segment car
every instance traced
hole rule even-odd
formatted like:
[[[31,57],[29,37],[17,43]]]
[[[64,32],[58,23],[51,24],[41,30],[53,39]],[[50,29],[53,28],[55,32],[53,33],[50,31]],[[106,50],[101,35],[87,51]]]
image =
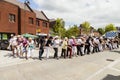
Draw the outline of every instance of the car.
[[[9,45],[9,41],[7,40],[0,40],[0,50],[7,50],[7,48]]]

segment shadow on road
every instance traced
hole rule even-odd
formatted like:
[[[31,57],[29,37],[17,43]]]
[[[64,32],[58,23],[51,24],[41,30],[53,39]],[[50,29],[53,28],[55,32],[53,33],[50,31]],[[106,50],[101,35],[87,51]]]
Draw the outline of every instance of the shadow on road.
[[[7,54],[3,56],[6,57],[8,57],[9,58],[14,56],[10,53]]]
[[[33,60],[39,60],[39,57],[32,57]],[[54,59],[51,55],[48,59]],[[42,57],[42,59],[46,59],[46,57]]]
[[[115,50],[110,52],[115,52],[119,54],[120,54],[120,51]]]
[[[114,76],[109,74],[103,79],[101,80],[120,80],[120,75],[118,76]]]

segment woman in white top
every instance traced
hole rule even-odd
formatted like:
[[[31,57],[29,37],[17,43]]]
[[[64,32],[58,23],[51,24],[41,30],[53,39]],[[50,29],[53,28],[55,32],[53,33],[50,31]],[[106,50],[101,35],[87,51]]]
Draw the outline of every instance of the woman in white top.
[[[82,55],[84,55],[85,43],[85,38],[81,37],[81,49]]]
[[[67,58],[66,57],[66,53],[68,44],[68,40],[67,37],[65,37],[62,43],[62,48],[61,57]]]
[[[17,43],[17,38],[18,37],[14,36],[10,39],[10,42],[9,40],[11,47],[12,45],[13,56],[15,56],[15,53],[18,57],[17,49],[18,41]]]
[[[26,56],[31,57],[32,57],[32,55],[34,47],[34,42],[31,37],[30,39],[29,37],[28,42],[28,55]]]
[[[58,60],[58,48],[60,44],[60,42],[58,38],[58,37],[57,35],[53,41],[53,46],[55,53],[54,54],[54,58],[57,58]]]

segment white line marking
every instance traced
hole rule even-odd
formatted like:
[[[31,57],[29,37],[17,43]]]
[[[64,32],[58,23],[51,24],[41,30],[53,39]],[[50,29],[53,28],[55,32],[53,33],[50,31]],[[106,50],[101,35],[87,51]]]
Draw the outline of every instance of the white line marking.
[[[115,68],[109,68],[118,72],[120,72],[120,70]]]

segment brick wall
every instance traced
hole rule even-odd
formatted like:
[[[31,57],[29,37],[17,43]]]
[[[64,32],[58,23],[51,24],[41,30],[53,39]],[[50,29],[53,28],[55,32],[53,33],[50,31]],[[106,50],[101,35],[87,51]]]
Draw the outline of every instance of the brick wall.
[[[0,2],[0,32],[13,33],[18,34],[18,7],[12,4],[1,1]],[[14,14],[15,16],[15,22],[10,22],[9,19],[9,14]]]
[[[26,11],[22,9],[21,10],[21,31],[22,35],[24,33],[29,33],[36,34],[36,14],[34,12]],[[33,18],[33,24],[30,24],[29,22],[29,18]]]
[[[43,24],[44,20],[41,20],[40,18],[40,26],[37,27],[36,22],[36,14],[33,12],[29,10],[29,11],[19,8],[19,6],[3,1],[0,1],[0,32],[11,33],[15,33],[16,35],[18,34],[22,34],[27,33],[36,34],[36,29],[39,28],[40,28],[41,32],[41,33],[45,33],[48,34],[49,32],[49,22],[47,21],[45,21],[47,23],[47,27],[43,27]],[[15,22],[10,22],[9,19],[9,14],[14,14],[15,16]],[[29,17],[32,18],[33,18],[33,24],[30,24],[29,21]]]
[[[48,34],[49,32],[49,22],[44,20],[39,19],[39,26],[37,25],[36,29],[39,29],[40,31],[40,33]],[[47,27],[45,27],[44,28],[43,23],[44,21],[47,25]],[[38,18],[37,19],[38,21]],[[39,32],[39,31],[38,30],[38,32]]]

